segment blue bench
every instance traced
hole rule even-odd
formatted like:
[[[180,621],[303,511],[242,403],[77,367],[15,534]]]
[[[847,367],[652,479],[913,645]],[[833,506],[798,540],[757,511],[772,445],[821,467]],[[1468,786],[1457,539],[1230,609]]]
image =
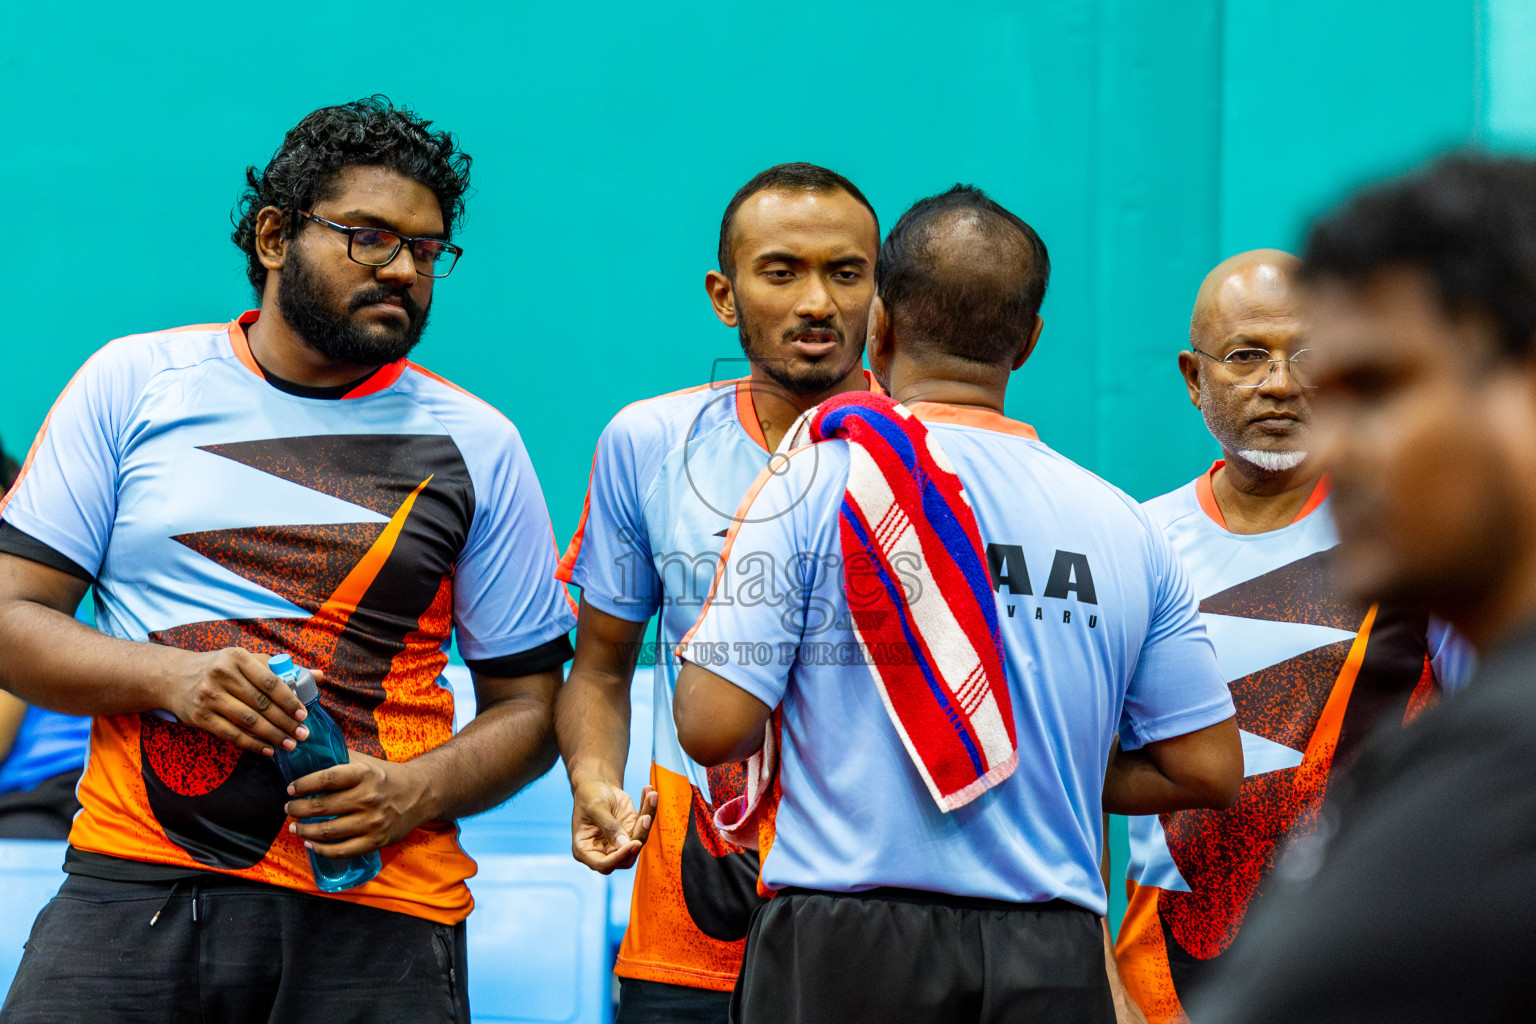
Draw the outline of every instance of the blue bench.
[[[602,1024],[611,1018],[611,990],[608,930],[608,880],[584,868],[568,856],[475,854],[481,870],[471,884],[477,906],[469,919],[468,938],[470,999],[475,1024]]]
[[[480,865],[480,874],[469,882],[478,904],[469,921],[471,1003],[476,1021],[565,1021],[604,1024],[611,1019],[613,982],[610,971],[628,919],[634,872],[617,872],[605,878],[582,867],[570,855],[571,796],[563,763],[501,807],[461,822],[461,843]],[[556,896],[539,881],[524,882],[523,870],[555,872],[552,876],[580,889],[583,900],[595,899],[596,887],[602,887],[602,932],[593,933],[588,919],[549,926],[548,941],[566,957],[577,957],[567,968],[525,971],[518,966],[524,955],[522,942],[528,933],[516,921],[558,922],[548,909],[566,896]],[[626,787],[634,797],[648,781],[652,731],[653,679],[650,667],[639,668],[632,687],[631,744],[625,775]],[[473,695],[467,670],[452,665],[445,674],[454,694],[461,725],[473,715]],[[536,1016],[557,1013],[570,1006],[575,1016]],[[529,1016],[498,1016],[504,1009]],[[566,909],[574,915],[577,907],[567,902]]]
[[[65,877],[62,868],[66,844],[60,841],[30,840],[0,840],[0,907],[4,908],[0,915],[0,985],[7,989],[21,958],[33,921],[37,914],[56,892]]]

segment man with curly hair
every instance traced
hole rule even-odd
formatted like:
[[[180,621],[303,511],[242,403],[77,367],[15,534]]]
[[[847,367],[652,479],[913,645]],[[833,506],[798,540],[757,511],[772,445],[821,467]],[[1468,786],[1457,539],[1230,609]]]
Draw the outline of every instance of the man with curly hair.
[[[458,844],[454,819],[497,805],[553,764],[552,706],[575,617],[554,575],[556,555],[542,492],[515,427],[493,409],[405,359],[424,331],[435,285],[461,255],[449,236],[461,218],[470,162],[451,136],[380,96],[315,111],[293,128],[263,172],[249,168],[235,233],[261,306],[229,322],[130,336],[110,343],[89,360],[59,398],[19,482],[0,506],[0,685],[37,706],[95,718],[60,894],[38,917],[0,1021],[467,1021],[464,921],[473,904],[464,882],[476,868]],[[283,784],[272,754],[307,740],[306,708],[267,665],[280,652],[316,671],[323,705],[345,733],[351,762]],[[452,695],[438,683],[451,635],[474,675],[479,715],[455,737]],[[343,859],[381,852],[377,877],[342,893],[319,893],[307,854]],[[99,633],[68,617],[93,583]]]

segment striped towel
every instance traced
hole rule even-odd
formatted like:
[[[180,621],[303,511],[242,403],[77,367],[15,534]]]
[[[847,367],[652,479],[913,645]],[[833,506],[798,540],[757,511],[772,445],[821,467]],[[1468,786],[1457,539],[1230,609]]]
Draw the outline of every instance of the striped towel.
[[[935,439],[907,409],[886,396],[849,392],[822,403],[789,432],[781,451],[800,442],[839,438],[847,442],[851,464],[839,518],[845,589],[856,637],[868,653],[869,668],[892,723],[940,810],[947,812],[965,805],[1011,775],[1018,764],[1016,734],[1004,669],[1000,627],[977,523],[957,474]],[[776,739],[772,725],[763,749],[749,761],[747,794],[717,810],[716,825],[733,841],[766,851],[775,784]],[[910,596],[899,582],[904,575],[917,581]]]
[[[840,519],[845,586],[856,637],[871,655],[870,668],[891,720],[938,806],[946,813],[968,803],[1012,774],[1018,764],[1015,728],[1005,675],[1000,627],[979,529],[957,474],[933,436],[905,407],[886,397],[851,392],[822,403],[810,426],[813,440],[838,437],[847,442],[851,464]],[[914,579],[913,595],[904,593],[897,568]],[[910,656],[889,657],[894,650]]]

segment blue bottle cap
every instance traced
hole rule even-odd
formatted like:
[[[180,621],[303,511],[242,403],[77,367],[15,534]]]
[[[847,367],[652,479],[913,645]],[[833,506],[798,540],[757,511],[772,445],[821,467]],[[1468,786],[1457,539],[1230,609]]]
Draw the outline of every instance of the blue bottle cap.
[[[296,675],[297,671],[290,655],[286,653],[271,656],[268,660],[269,668],[277,675],[290,681]]]

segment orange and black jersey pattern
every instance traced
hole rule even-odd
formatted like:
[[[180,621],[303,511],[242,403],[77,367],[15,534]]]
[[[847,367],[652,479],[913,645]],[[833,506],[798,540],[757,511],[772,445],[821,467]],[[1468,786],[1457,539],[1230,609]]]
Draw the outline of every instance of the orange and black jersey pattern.
[[[1291,843],[1313,832],[1330,787],[1354,758],[1366,736],[1380,725],[1405,725],[1467,672],[1465,647],[1440,624],[1386,606],[1358,607],[1345,597],[1333,570],[1335,537],[1325,512],[1308,515],[1273,534],[1233,536],[1208,513],[1208,476],[1148,506],[1189,568],[1207,628],[1229,681],[1244,743],[1245,775],[1236,804],[1225,811],[1193,810],[1132,820],[1132,864],[1128,883],[1129,905],[1116,948],[1122,978],[1150,1021],[1184,1020],[1184,1000],[1232,944],[1249,912],[1262,901],[1277,863]],[[1325,509],[1324,494],[1312,507]]]

